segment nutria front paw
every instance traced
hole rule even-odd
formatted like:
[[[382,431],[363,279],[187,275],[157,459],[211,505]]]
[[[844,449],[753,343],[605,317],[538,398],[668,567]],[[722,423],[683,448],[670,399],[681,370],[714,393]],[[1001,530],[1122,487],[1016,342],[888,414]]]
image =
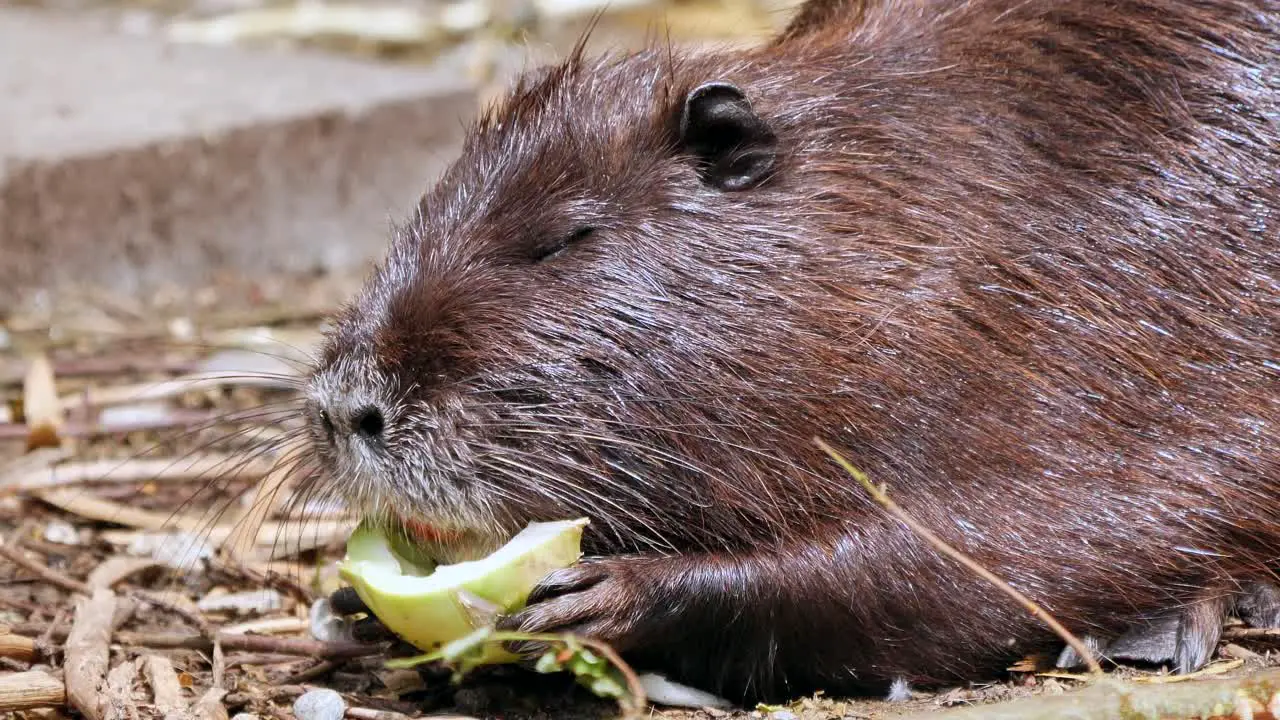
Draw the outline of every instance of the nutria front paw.
[[[352,640],[371,643],[393,640],[397,637],[374,615],[351,587],[342,587],[329,595],[327,599],[332,612],[339,616],[352,616],[364,613],[365,617],[351,623],[350,628]]]
[[[663,586],[655,572],[661,573],[661,560],[639,556],[630,557],[585,558],[574,566],[549,573],[532,592],[524,609],[498,622],[499,629],[533,633],[558,633],[567,632],[601,641],[622,652],[651,641],[663,632],[670,610],[659,608],[656,588]],[[513,651],[529,656],[539,654],[545,647],[539,643],[512,643]]]

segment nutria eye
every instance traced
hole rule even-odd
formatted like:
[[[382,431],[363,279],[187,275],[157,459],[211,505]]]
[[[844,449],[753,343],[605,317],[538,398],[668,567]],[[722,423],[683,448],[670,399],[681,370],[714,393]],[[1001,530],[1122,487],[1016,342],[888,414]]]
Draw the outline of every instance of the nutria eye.
[[[580,228],[552,243],[536,247],[532,256],[532,262],[540,263],[556,257],[573,245],[585,239],[594,233],[594,228],[590,227]]]

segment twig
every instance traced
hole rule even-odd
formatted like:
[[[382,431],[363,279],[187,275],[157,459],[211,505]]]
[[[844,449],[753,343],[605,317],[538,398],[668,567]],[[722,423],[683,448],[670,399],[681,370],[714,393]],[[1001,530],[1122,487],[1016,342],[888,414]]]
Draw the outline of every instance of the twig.
[[[152,558],[133,557],[117,555],[109,558],[92,570],[89,574],[86,581],[88,586],[92,588],[109,588],[121,581],[137,573],[153,568],[161,566],[160,562]]]
[[[36,497],[63,510],[84,518],[119,524],[150,531],[165,531],[176,530],[199,535],[212,545],[220,545],[232,533],[232,527],[227,525],[210,526],[200,518],[172,513],[150,511],[111,501],[85,493],[61,489],[34,491]],[[268,523],[264,525],[263,539],[258,546],[278,554],[301,552],[338,541],[350,532],[350,523],[335,521],[318,521],[305,523]],[[115,531],[104,531],[99,536],[108,542],[128,543],[125,537],[132,537],[133,533],[121,534]]]
[[[296,600],[309,606],[315,599],[315,593],[301,584],[295,581],[285,574],[269,569],[262,571],[243,563],[226,561],[213,558],[209,562],[213,569],[233,576],[242,581],[274,589],[291,596]]]
[[[281,634],[301,631],[308,629],[308,622],[300,618],[289,616],[282,617],[263,618],[234,625],[230,625],[222,627],[222,635],[254,633],[264,635],[269,634]]]
[[[325,660],[314,664],[307,668],[292,674],[282,679],[281,684],[300,684],[310,681],[328,674],[342,665],[342,661]]]
[[[90,387],[78,392],[73,392],[58,398],[58,403],[63,410],[84,407],[98,407],[159,400],[226,386],[251,386],[285,390],[296,388],[296,383],[286,379],[273,376],[228,372],[200,372],[173,379],[129,385],[119,385],[103,387]]]
[[[1057,696],[1043,695],[1003,703],[941,711],[926,711],[906,716],[903,720],[1057,720],[1061,718],[1076,720],[1169,720],[1175,718],[1199,718],[1271,720],[1280,714],[1280,670],[1266,670],[1244,678],[1166,685],[1131,685],[1109,677],[1102,678],[1079,691]]]
[[[0,476],[0,495],[43,490],[72,485],[112,483],[183,481],[214,477],[227,480],[251,479],[262,477],[270,470],[271,462],[258,458],[245,459],[234,455],[207,454],[187,456],[180,458],[152,458],[97,460],[31,467],[23,467]]]
[[[91,598],[78,603],[74,622],[66,642],[65,682],[68,700],[73,707],[90,720],[102,720],[101,696],[99,692],[105,678],[108,666],[108,648],[116,602],[116,596],[108,590],[101,589],[94,591]]]
[[[211,671],[212,679],[211,684],[214,689],[223,690],[224,686],[226,670],[226,661],[221,642],[219,638],[215,635],[213,639],[213,643],[211,653]]]
[[[860,484],[892,515],[926,540],[936,548],[951,557],[965,567],[988,581],[1016,600],[1034,616],[1038,617],[1052,629],[1082,658],[1092,674],[1100,675],[1104,672],[1087,646],[1038,605],[975,561],[946,543],[900,508],[888,495],[871,483],[865,474],[855,468],[840,454],[816,436],[813,440],[834,460]]]
[[[66,702],[66,691],[62,682],[42,671],[30,671],[0,676],[0,713],[4,713],[41,708],[49,708],[61,706]]]
[[[235,651],[304,656],[327,659],[345,659],[382,654],[388,647],[387,643],[374,644],[349,642],[331,642],[298,638],[285,638],[269,636],[229,634],[218,632],[216,637],[226,651]],[[173,634],[118,631],[112,635],[112,642],[123,646],[142,647],[157,649],[186,649],[211,652],[213,644],[212,639],[199,634]],[[66,626],[47,628],[41,623],[24,623],[11,626],[10,631],[16,634],[31,636],[49,630],[51,639],[58,640],[69,637]]]
[[[622,674],[630,692],[630,700],[623,701],[626,717],[638,717],[643,709],[647,704],[647,697],[642,684],[635,673],[610,646],[600,641],[587,637],[575,636],[578,642],[601,655]]]
[[[1223,630],[1222,637],[1225,639],[1245,639],[1268,638],[1280,638],[1280,628],[1231,628]]]
[[[7,634],[0,634],[0,657],[8,658],[25,662],[33,662],[37,655],[35,641],[31,638],[19,635]]]
[[[207,424],[218,419],[224,413],[217,411],[174,409],[166,409],[164,417],[149,417],[92,421],[69,419],[63,422],[57,431],[60,438],[83,438],[104,435],[144,431],[154,431],[193,427]],[[20,423],[0,423],[0,439],[24,439],[32,430],[28,425]]]
[[[0,556],[21,568],[26,570],[46,582],[71,592],[87,595],[91,593],[89,586],[81,582],[70,578],[26,557],[20,548],[0,544]]]
[[[216,632],[212,625],[203,617],[197,609],[186,608],[179,604],[145,591],[139,590],[133,590],[128,594],[140,601],[177,615],[195,626],[204,637],[213,638]]]

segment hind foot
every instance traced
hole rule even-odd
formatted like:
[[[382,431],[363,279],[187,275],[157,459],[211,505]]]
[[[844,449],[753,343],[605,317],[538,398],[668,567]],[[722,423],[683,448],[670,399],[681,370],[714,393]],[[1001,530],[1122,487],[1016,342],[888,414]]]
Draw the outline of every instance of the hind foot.
[[[1267,583],[1250,583],[1243,586],[1240,593],[1233,597],[1218,596],[1208,597],[1140,621],[1118,637],[1110,639],[1087,635],[1083,640],[1092,652],[1110,660],[1124,660],[1155,664],[1171,664],[1177,674],[1186,674],[1199,670],[1208,662],[1217,646],[1227,614],[1233,611],[1251,627],[1280,627],[1280,588]],[[1084,660],[1068,646],[1061,653],[1056,664],[1060,668],[1079,667]]]

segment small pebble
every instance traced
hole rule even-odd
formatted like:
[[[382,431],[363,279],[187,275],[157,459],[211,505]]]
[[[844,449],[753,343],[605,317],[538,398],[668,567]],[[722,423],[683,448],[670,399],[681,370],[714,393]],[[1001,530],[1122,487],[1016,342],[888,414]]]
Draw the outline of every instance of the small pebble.
[[[258,716],[252,713],[243,712],[232,716],[231,720],[259,720]]]
[[[0,327],[0,349],[9,349],[12,343],[11,337],[7,329]]]
[[[770,720],[797,720],[797,716],[792,711],[783,709],[771,712],[769,715]]]
[[[191,319],[186,317],[177,317],[170,320],[168,329],[173,338],[179,340],[190,340],[194,338],[195,332],[195,326]]]
[[[346,704],[340,694],[330,689],[314,689],[303,694],[295,701],[292,707],[298,720],[341,720],[345,714]]]
[[[60,520],[55,519],[50,521],[46,527],[43,536],[45,541],[52,543],[66,545],[80,545],[80,538],[78,532],[70,523]]]

